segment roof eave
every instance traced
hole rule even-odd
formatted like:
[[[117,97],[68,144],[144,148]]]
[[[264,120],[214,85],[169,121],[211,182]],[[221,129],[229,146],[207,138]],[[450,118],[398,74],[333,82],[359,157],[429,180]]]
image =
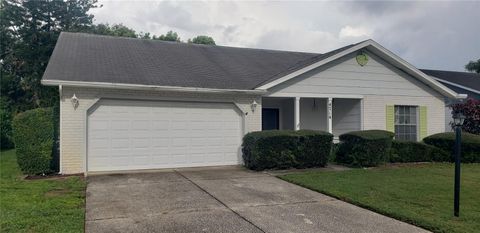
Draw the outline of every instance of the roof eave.
[[[182,92],[207,93],[232,94],[239,94],[260,95],[264,94],[268,91],[264,90],[254,90],[232,89],[205,88],[188,87],[170,86],[147,85],[137,84],[112,83],[100,82],[69,81],[59,80],[54,80],[42,79],[41,82],[43,85],[50,86],[68,86],[77,87],[96,88],[119,89],[139,90],[160,91]]]

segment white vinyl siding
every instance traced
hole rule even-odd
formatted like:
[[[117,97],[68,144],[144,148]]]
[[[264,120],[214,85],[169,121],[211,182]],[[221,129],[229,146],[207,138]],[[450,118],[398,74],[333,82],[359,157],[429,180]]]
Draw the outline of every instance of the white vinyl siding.
[[[292,96],[319,95],[367,95],[392,96],[428,97],[441,95],[414,78],[397,69],[371,53],[368,53],[369,61],[364,67],[358,65],[355,59],[355,52],[336,61],[302,75],[289,81],[272,88],[270,96],[276,96],[280,94],[284,96],[288,95]]]
[[[333,127],[333,134],[337,137],[340,135],[348,132],[361,130],[361,100],[357,99],[333,99],[333,115],[332,119]]]

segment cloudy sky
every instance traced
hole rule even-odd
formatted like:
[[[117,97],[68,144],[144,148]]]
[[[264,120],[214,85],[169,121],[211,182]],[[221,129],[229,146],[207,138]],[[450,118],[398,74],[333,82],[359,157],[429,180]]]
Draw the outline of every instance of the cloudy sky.
[[[330,2],[326,1],[316,2],[285,1],[277,2],[251,2],[185,1],[178,2],[168,1],[112,1],[98,0],[103,7],[92,10],[96,23],[121,23],[140,32],[148,32],[159,35],[171,30],[178,32],[182,40],[186,40],[197,35],[211,35],[219,45],[323,53],[339,47],[371,38],[419,68],[443,69],[463,71],[466,63],[471,60],[480,58],[480,1],[461,2],[457,1],[401,2],[362,2],[358,1]]]

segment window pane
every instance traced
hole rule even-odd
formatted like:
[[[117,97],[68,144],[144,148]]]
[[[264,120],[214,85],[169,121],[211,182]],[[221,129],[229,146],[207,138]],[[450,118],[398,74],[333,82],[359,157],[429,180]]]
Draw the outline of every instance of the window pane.
[[[416,124],[416,114],[412,114],[414,115],[410,115],[410,120],[411,124]]]
[[[413,106],[395,106],[395,138],[398,140],[404,140],[417,141],[417,107]]]

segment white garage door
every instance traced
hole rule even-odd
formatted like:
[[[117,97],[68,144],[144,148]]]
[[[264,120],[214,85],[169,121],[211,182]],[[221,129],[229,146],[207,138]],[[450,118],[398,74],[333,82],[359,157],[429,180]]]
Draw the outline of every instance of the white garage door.
[[[152,101],[102,100],[95,108],[91,110],[88,117],[87,148],[87,171],[105,171],[146,169],[225,165],[241,164],[240,148],[242,133],[242,119],[238,111],[233,104],[221,103],[202,103],[186,102]]]

